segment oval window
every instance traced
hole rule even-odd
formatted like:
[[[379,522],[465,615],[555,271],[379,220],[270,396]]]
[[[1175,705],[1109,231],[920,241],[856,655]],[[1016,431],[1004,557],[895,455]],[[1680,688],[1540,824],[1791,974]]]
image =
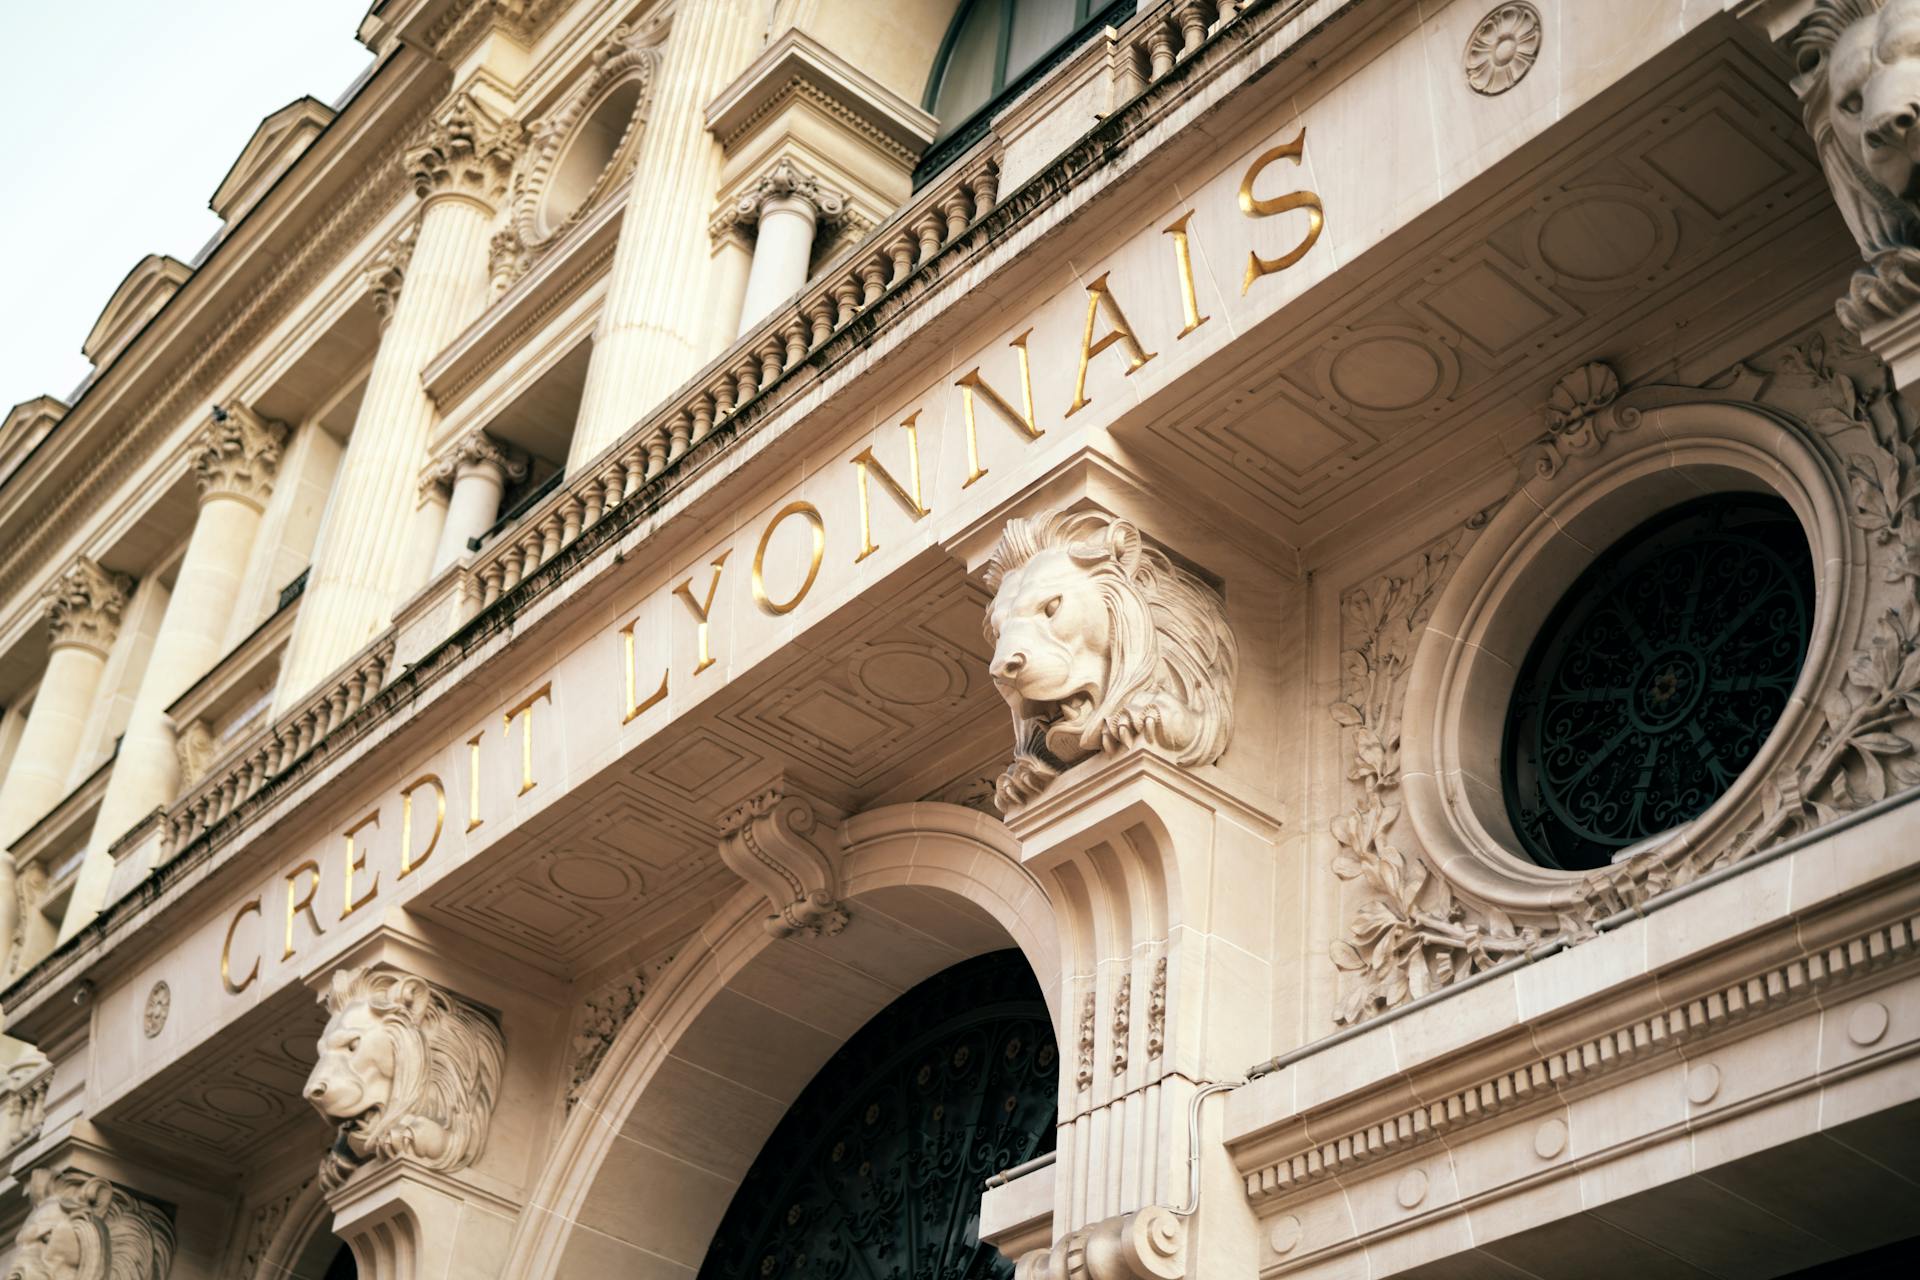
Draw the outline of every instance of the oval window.
[[[1522,665],[1507,716],[1502,758],[1507,812],[1528,855],[1543,867],[1593,870],[1696,818],[1714,802],[1755,757],[1788,702],[1806,655],[1813,619],[1814,573],[1807,540],[1792,510],[1779,498],[1745,493],[1717,495],[1683,505],[1641,525],[1609,549],[1577,580],[1550,615]]]
[[[548,181],[541,205],[540,229],[543,235],[551,235],[580,213],[599,191],[633,120],[643,85],[639,79],[630,79],[614,87],[595,105],[567,141]]]

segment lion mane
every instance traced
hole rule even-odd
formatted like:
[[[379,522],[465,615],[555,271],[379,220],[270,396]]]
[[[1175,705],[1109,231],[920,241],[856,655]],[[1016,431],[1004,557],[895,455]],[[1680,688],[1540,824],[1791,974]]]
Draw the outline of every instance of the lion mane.
[[[14,1253],[7,1260],[5,1276],[31,1280],[59,1274],[45,1262],[49,1229],[73,1231],[80,1261],[73,1271],[78,1280],[163,1280],[169,1272],[175,1248],[175,1232],[169,1216],[159,1206],[134,1196],[107,1180],[78,1170],[34,1169],[28,1184],[30,1209]]]
[[[358,1001],[364,1001],[393,1046],[394,1073],[389,1102],[340,1122],[335,1142],[320,1165],[320,1183],[330,1192],[373,1158],[405,1156],[431,1168],[450,1171],[468,1166],[481,1155],[504,1068],[504,1044],[498,1024],[484,1012],[421,978],[385,970],[360,968],[337,971],[321,1002],[333,1018]]]
[[[1010,520],[983,570],[987,585],[997,593],[1007,578],[1047,550],[1062,550],[1103,606],[1110,629],[1106,673],[1090,709],[1030,703],[1007,693],[1014,712],[1015,758],[996,789],[996,802],[1004,812],[1029,800],[1066,766],[1097,753],[1118,751],[1144,741],[1187,765],[1215,763],[1231,738],[1233,689],[1238,660],[1236,640],[1216,590],[1145,542],[1133,524],[1096,512],[1061,512]]]

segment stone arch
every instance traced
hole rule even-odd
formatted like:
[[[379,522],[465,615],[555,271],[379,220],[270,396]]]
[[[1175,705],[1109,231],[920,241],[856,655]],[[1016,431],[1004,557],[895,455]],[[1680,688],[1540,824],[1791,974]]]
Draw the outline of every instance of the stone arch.
[[[975,811],[938,802],[885,806],[843,823],[841,881],[852,922],[839,935],[774,941],[763,928],[766,899],[745,888],[730,896],[676,956],[622,1030],[566,1122],[521,1217],[504,1274],[523,1280],[553,1280],[638,1272],[665,1259],[695,1271],[736,1187],[787,1107],[838,1047],[882,1008],[922,980],[966,958],[1015,945],[1025,954],[1048,1001],[1057,1039],[1061,1033],[1059,960],[1053,908],[1039,882],[1019,863],[1018,844],[1000,823]]]
[[[334,1256],[345,1244],[331,1232],[332,1213],[317,1182],[310,1179],[293,1194],[276,1229],[252,1269],[244,1273],[245,1280],[323,1280]]]

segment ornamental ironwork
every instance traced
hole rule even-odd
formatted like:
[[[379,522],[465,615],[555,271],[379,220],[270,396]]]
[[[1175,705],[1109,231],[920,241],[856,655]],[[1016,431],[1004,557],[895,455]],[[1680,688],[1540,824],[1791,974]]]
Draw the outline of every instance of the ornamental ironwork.
[[[981,1186],[986,1177],[1053,1149],[1058,1065],[1054,1034],[1043,997],[1021,953],[1009,950],[964,962],[915,987],[864,1026],[817,1074],[770,1137],[738,1190],[710,1246],[699,1280],[1009,1280],[1014,1266],[977,1237]]]
[[[1642,525],[1609,549],[1572,587],[1547,620],[1521,668],[1504,733],[1503,764],[1508,814],[1528,854],[1542,865],[1574,871],[1607,866],[1618,854],[1693,820],[1718,798],[1755,757],[1786,705],[1806,655],[1813,615],[1813,569],[1804,533],[1787,504],[1774,497],[1722,494],[1684,505]]]

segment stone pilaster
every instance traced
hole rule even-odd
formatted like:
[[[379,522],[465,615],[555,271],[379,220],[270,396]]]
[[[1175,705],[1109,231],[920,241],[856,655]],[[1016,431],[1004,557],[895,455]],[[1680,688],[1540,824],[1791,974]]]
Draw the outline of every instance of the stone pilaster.
[[[635,194],[625,210],[568,461],[570,471],[618,439],[663,396],[714,354],[706,349],[711,326],[698,299],[711,296],[715,268],[708,254],[701,200],[684,198],[689,193],[712,199],[720,184],[721,148],[704,127],[705,105],[751,60],[765,16],[756,0],[708,0],[679,7],[662,53],[653,106],[636,161]],[[678,192],[683,198],[653,200],[646,191]]]
[[[1232,1175],[1224,1152],[1205,1127],[1197,1149],[1189,1137],[1190,1114],[1215,1082],[1236,1081],[1263,1042],[1268,984],[1264,969],[1269,927],[1262,898],[1279,823],[1213,767],[1231,745],[1238,646],[1218,591],[1149,544],[1135,525],[1098,510],[1011,520],[983,569],[995,594],[987,619],[995,647],[989,672],[1014,711],[1014,757],[995,794],[1028,866],[1046,885],[1061,922],[1064,1027],[1053,1247],[1021,1260],[1021,1277],[1164,1278],[1236,1274],[1246,1261],[1235,1252],[1252,1230],[1243,1197],[1216,1196],[1199,1211],[1205,1226],[1188,1232],[1197,1177]]]
[[[167,707],[220,660],[287,434],[285,425],[261,417],[242,404],[215,406],[195,441],[193,463],[201,498],[195,522],[133,703],[61,929],[63,939],[90,921],[104,904],[112,873],[111,844],[150,812],[174,801],[181,785],[175,728],[166,714]]]
[[[418,477],[437,413],[419,378],[427,363],[483,310],[489,297],[489,238],[495,204],[504,195],[518,133],[514,126],[496,123],[469,96],[459,95],[445,108],[406,155],[406,164],[423,202],[418,227],[332,494],[285,664],[278,700],[282,707],[295,700],[386,625],[392,610],[412,584],[406,546]]]

